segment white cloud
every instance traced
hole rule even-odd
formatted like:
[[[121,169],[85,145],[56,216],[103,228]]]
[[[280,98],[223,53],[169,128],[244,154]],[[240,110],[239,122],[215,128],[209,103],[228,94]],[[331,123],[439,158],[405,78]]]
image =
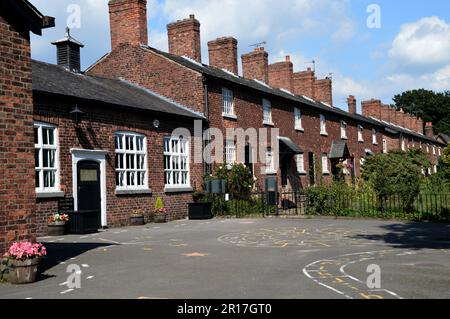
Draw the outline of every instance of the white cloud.
[[[241,51],[248,51],[251,44],[266,41],[268,49],[272,52],[295,47],[294,40],[298,42],[307,39],[322,37],[339,41],[346,41],[352,38],[355,32],[354,24],[349,17],[350,8],[348,0],[338,2],[331,0],[275,0],[225,0],[221,1],[199,0],[166,0],[162,5],[162,10],[170,21],[186,18],[191,14],[195,14],[202,24],[202,46],[206,56],[206,42],[221,36],[232,36],[238,39]]]
[[[422,68],[438,68],[445,64],[450,64],[450,24],[439,18],[434,16],[423,18],[413,23],[403,25],[400,32],[393,41],[392,46],[389,52],[389,57],[399,66]]]

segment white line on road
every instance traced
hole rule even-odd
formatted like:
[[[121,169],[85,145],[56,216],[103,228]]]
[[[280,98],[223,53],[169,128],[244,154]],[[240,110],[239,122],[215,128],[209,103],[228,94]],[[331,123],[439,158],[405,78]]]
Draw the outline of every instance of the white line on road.
[[[74,289],[67,289],[67,290],[60,292],[60,294],[64,294],[74,291]]]

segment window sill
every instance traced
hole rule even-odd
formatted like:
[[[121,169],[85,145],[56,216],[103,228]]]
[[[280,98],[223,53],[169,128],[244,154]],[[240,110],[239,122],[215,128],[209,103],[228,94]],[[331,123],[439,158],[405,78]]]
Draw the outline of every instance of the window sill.
[[[263,124],[263,125],[268,126],[275,127],[275,124],[272,122],[268,122],[264,121]]]
[[[116,189],[115,194],[119,196],[124,195],[141,195],[146,194],[150,195],[152,194],[152,190],[150,189],[137,189],[133,190],[117,190]]]
[[[320,135],[326,137],[330,136],[327,134],[329,133],[324,132],[321,132]]]
[[[341,140],[348,140],[348,137],[341,137]]]
[[[301,133],[305,132],[304,128],[296,128],[295,131],[299,132],[303,132]]]
[[[307,174],[307,172],[305,171],[299,171],[298,173],[299,175],[303,175],[306,176]]]
[[[222,113],[224,114],[222,114],[223,118],[224,118],[228,120],[237,120],[237,116],[235,115]]]
[[[267,171],[266,170],[265,175],[277,175],[277,172],[275,171]]]
[[[193,188],[189,186],[182,186],[178,187],[165,187],[164,192],[167,193],[188,193],[193,192]]]
[[[65,193],[61,191],[55,191],[53,192],[36,192],[36,197],[37,199],[54,198],[63,198],[65,195]]]
[[[323,172],[324,177],[325,176],[329,176],[330,174],[330,172]]]
[[[360,144],[364,143],[364,140],[358,140],[358,143],[362,143]]]

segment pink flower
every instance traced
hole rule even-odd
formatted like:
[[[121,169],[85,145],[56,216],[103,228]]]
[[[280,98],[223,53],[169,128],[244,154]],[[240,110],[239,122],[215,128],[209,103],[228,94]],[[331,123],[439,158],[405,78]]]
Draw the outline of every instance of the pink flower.
[[[8,251],[4,256],[13,259],[19,260],[32,259],[38,257],[46,256],[47,254],[46,248],[40,243],[38,244],[34,244],[30,242],[18,242],[12,244]]]

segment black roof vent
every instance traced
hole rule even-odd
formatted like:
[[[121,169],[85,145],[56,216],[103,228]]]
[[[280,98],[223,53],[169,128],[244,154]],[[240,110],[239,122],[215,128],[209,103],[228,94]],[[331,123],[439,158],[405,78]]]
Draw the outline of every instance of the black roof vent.
[[[57,64],[64,67],[69,70],[76,73],[80,73],[81,68],[80,57],[80,48],[83,48],[84,46],[82,43],[74,39],[70,34],[70,30],[67,26],[66,31],[66,37],[51,43],[57,47]]]

